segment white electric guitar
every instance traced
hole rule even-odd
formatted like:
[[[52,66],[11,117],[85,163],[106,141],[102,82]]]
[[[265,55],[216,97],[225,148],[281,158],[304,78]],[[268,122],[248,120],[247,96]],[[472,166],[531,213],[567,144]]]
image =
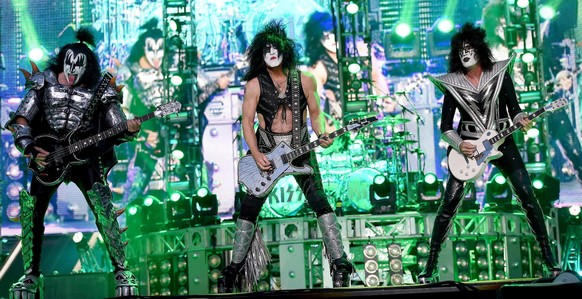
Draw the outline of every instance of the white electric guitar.
[[[448,159],[448,166],[451,174],[456,178],[462,181],[472,182],[478,179],[484,172],[489,161],[499,158],[503,155],[498,149],[504,139],[522,127],[521,123],[517,123],[498,133],[494,130],[486,130],[478,140],[465,140],[477,146],[476,151],[471,158],[453,149],[449,152]],[[527,117],[530,121],[538,117],[547,112],[551,112],[566,107],[568,103],[567,99],[561,98],[550,103],[531,114]]]

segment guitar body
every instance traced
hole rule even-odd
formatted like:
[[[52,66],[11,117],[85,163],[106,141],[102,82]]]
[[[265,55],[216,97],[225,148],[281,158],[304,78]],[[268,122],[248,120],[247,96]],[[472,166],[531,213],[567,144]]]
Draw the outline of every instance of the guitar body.
[[[448,166],[451,174],[456,178],[462,181],[473,182],[483,175],[484,172],[489,161],[496,159],[502,156],[502,153],[497,150],[503,139],[492,145],[488,139],[498,134],[493,130],[488,130],[477,140],[464,140],[477,146],[476,147],[477,156],[472,157],[468,157],[454,149],[449,152],[448,157]]]
[[[250,154],[243,157],[239,160],[238,174],[240,183],[246,187],[248,193],[258,197],[266,197],[280,179],[286,175],[297,174],[310,174],[314,171],[310,166],[301,167],[297,167],[291,164],[291,160],[286,163],[282,160],[282,156],[289,153],[294,150],[284,142],[280,142],[271,152],[265,154],[270,161],[274,170],[267,172],[259,169],[254,159]]]
[[[62,182],[71,166],[83,164],[87,161],[87,158],[93,155],[98,155],[93,146],[75,153],[54,155],[54,161],[48,164],[43,169],[39,169],[37,164],[33,161],[29,161],[28,168],[35,174],[38,181],[47,186],[53,186]],[[36,146],[41,148],[50,153],[64,152],[61,150],[75,142],[75,137],[74,139],[75,130],[64,137],[60,138],[52,135],[39,135],[34,140]]]

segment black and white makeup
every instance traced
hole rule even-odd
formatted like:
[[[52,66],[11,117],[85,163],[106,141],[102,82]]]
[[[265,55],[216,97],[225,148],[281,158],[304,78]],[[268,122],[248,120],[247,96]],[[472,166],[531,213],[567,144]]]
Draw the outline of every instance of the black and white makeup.
[[[87,67],[87,56],[82,53],[75,54],[70,48],[65,55],[63,66],[63,72],[65,76],[66,81],[72,86],[77,84],[84,73]]]
[[[161,65],[164,54],[164,50],[163,46],[164,38],[155,39],[148,37],[145,41],[144,51],[146,59],[153,68],[159,69]]]
[[[463,44],[463,48],[460,50],[459,54],[461,61],[462,65],[466,68],[469,68],[473,66],[479,62],[479,58],[477,55],[475,48],[474,48],[468,43],[464,42]]]
[[[278,67],[282,62],[283,57],[279,50],[274,46],[271,44],[267,44],[263,50],[264,61],[268,67],[273,68]]]
[[[323,46],[327,51],[332,53],[336,53],[336,43],[335,34],[331,32],[324,32],[323,35],[322,39],[321,37],[321,42]]]

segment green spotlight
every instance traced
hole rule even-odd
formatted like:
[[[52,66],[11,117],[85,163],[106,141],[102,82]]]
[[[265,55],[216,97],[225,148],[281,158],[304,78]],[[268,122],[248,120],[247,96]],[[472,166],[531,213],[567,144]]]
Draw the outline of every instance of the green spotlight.
[[[182,84],[183,82],[183,80],[181,76],[179,75],[172,75],[170,79],[171,84],[175,86],[178,86]]]
[[[78,243],[82,241],[83,237],[83,234],[81,232],[77,232],[73,235],[73,239],[74,243]]]
[[[526,133],[529,138],[534,139],[539,136],[540,132],[538,128],[534,127],[530,129]]]
[[[568,210],[570,214],[570,215],[574,216],[578,216],[579,215],[581,211],[581,207],[577,205],[573,205],[569,207]]]
[[[137,214],[138,210],[139,209],[135,206],[130,206],[132,207],[129,207],[128,211],[129,215],[133,215],[132,216]]]
[[[496,183],[500,185],[502,185],[506,183],[506,178],[501,174],[496,174],[493,180]]]
[[[554,18],[556,14],[556,12],[554,8],[548,5],[542,5],[539,9],[539,14],[541,18],[545,20],[549,20]]]
[[[429,173],[424,176],[424,182],[430,185],[431,185],[437,181],[437,179],[436,175],[432,173]]]
[[[359,7],[356,3],[352,2],[350,2],[346,7],[346,12],[347,12],[352,15],[357,13],[359,11]]]
[[[170,195],[170,200],[174,202],[176,202],[183,198],[184,198],[184,196],[181,192],[177,191],[173,191]]]
[[[443,18],[439,20],[437,24],[437,29],[443,33],[447,33],[453,30],[454,26],[454,24],[452,20],[447,18]]]
[[[198,197],[204,198],[205,197],[209,194],[209,192],[208,188],[204,187],[202,187],[198,189],[196,193]]]
[[[180,26],[178,22],[174,19],[170,19],[168,24],[169,28],[173,31],[178,31],[179,26]]]
[[[405,37],[406,37],[412,33],[412,29],[410,25],[408,23],[400,22],[395,27],[395,31],[397,35],[404,38]]]
[[[33,48],[28,52],[28,55],[29,59],[35,62],[41,61],[45,55],[43,50],[41,48],[37,47]]]
[[[517,6],[521,8],[527,8],[529,5],[529,0],[517,0]]]
[[[544,182],[540,179],[537,178],[532,181],[533,188],[534,187],[536,189],[541,190],[544,186]]]
[[[535,59],[535,55],[532,53],[530,52],[526,52],[522,54],[521,59],[524,63],[530,63],[534,61]]]
[[[151,206],[154,202],[154,198],[151,196],[147,196],[143,201],[143,205],[147,207]]]
[[[375,176],[373,181],[374,183],[375,184],[380,185],[384,183],[386,179],[387,178],[383,175],[379,175]]]
[[[184,152],[180,150],[175,150],[172,152],[172,156],[174,159],[181,160],[183,157],[184,159]]]
[[[354,74],[358,73],[361,69],[361,66],[357,63],[353,62],[355,63],[351,63],[348,67],[348,71],[353,74]]]

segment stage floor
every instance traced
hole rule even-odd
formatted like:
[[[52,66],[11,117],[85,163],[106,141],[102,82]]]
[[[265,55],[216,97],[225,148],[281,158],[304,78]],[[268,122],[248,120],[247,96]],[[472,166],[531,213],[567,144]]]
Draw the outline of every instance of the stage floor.
[[[460,283],[447,281],[425,285],[417,285],[385,287],[360,287],[329,289],[306,289],[236,294],[205,295],[165,296],[129,296],[124,298],[227,298],[235,299],[258,298],[275,298],[279,299],[290,298],[405,298],[428,298],[432,299],[439,298],[454,299],[458,298],[491,299],[528,298],[561,294],[574,294],[582,292],[582,283],[560,283],[552,282],[548,279],[536,280],[526,279],[518,280],[490,281],[471,283]]]

